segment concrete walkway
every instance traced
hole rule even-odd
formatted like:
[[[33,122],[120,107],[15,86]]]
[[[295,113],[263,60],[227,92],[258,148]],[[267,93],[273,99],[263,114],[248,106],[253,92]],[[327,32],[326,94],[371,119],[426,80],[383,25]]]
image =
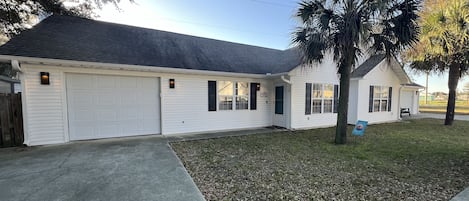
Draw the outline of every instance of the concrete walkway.
[[[469,188],[466,188],[465,190],[460,193],[450,200],[451,201],[468,201],[469,199]]]
[[[410,116],[405,115],[404,114],[403,119],[413,119],[430,118],[441,119],[445,119],[445,114],[431,113],[421,113],[419,114],[413,115],[409,117]],[[469,115],[455,115],[454,119],[457,120],[465,121],[469,121]]]
[[[65,145],[22,148],[0,149],[0,200],[4,201],[31,200],[111,200],[115,201],[126,200],[162,200],[169,201],[204,200],[204,198],[169,145],[166,138],[159,136],[127,138],[70,143]]]
[[[259,134],[276,132],[287,131],[289,130],[282,128],[268,127],[270,128],[260,128],[256,129],[240,130],[232,131],[204,133],[200,134],[188,134],[174,135],[166,136],[169,142],[185,141],[198,140],[209,139],[227,137],[239,136],[248,135]]]

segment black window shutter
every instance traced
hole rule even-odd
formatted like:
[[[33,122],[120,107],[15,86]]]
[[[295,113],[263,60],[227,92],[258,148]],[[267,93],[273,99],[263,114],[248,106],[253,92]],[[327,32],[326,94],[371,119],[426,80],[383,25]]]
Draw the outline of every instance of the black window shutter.
[[[370,86],[369,102],[369,112],[373,112],[373,98],[374,90],[374,86]]]
[[[256,110],[257,108],[257,85],[260,83],[251,83],[250,86],[250,110]]]
[[[216,105],[216,81],[208,81],[208,111],[216,111],[217,106]]]
[[[388,98],[389,98],[388,103],[388,111],[391,111],[392,101],[392,87],[389,87],[389,91]]]
[[[312,84],[310,83],[306,83],[305,100],[305,114],[307,115],[311,114],[312,105],[311,98],[312,88]]]
[[[334,85],[334,93],[333,112],[336,113],[338,112],[339,95],[339,85]]]

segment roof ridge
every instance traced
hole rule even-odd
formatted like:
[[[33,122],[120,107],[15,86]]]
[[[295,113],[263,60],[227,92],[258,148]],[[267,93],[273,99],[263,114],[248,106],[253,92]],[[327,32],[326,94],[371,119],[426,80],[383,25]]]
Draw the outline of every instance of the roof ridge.
[[[183,36],[196,38],[210,40],[222,42],[229,43],[236,45],[249,46],[249,47],[266,49],[268,50],[279,51],[281,52],[289,50],[293,48],[294,47],[281,50],[283,49],[278,49],[266,47],[255,45],[237,42],[224,40],[220,39],[216,39],[200,36],[192,35],[184,33],[181,33],[163,30],[153,28],[137,26],[112,22],[104,21],[96,19],[92,19],[78,16],[64,15],[58,14],[54,14],[44,19],[45,20],[50,19],[48,18],[54,19],[52,18],[58,17],[73,18],[81,20],[88,21],[95,23],[100,23],[109,25],[114,26],[130,28],[139,29],[150,31],[164,32],[165,33],[171,34],[175,34]]]

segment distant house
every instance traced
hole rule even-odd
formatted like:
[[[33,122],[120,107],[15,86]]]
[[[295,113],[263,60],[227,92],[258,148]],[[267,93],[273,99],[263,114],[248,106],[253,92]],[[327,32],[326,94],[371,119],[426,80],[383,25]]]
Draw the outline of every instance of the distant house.
[[[20,80],[13,79],[5,76],[0,75],[0,93],[17,93],[21,92],[21,85]]]
[[[299,52],[294,49],[278,50],[154,30],[65,16],[51,16],[29,30],[24,32],[0,47],[0,60],[19,62],[21,66],[20,78],[24,89],[23,107],[25,127],[25,144],[34,145],[61,143],[78,140],[154,134],[171,135],[276,126],[292,129],[300,129],[335,126],[339,91],[336,65],[330,56],[326,56],[323,63],[312,66],[302,66]],[[354,71],[349,106],[350,124],[359,119],[377,123],[399,120],[400,98],[402,89],[412,84],[397,61],[385,62],[383,55],[369,59]]]

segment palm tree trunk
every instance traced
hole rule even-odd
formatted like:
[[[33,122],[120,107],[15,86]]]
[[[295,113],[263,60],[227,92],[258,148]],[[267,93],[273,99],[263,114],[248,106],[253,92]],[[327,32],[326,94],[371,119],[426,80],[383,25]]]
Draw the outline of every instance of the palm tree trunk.
[[[347,128],[348,124],[347,120],[348,110],[349,95],[350,81],[351,69],[352,63],[350,62],[345,62],[348,63],[344,67],[340,73],[340,91],[338,109],[338,114],[337,119],[336,130],[335,143],[338,144],[346,144],[347,138]],[[351,59],[353,59],[354,58],[352,54]]]
[[[456,95],[456,90],[457,86],[460,76],[460,70],[459,65],[458,65],[452,64],[454,65],[450,65],[449,75],[448,82],[449,94],[447,106],[446,116],[444,125],[452,125],[454,118],[455,105]]]

